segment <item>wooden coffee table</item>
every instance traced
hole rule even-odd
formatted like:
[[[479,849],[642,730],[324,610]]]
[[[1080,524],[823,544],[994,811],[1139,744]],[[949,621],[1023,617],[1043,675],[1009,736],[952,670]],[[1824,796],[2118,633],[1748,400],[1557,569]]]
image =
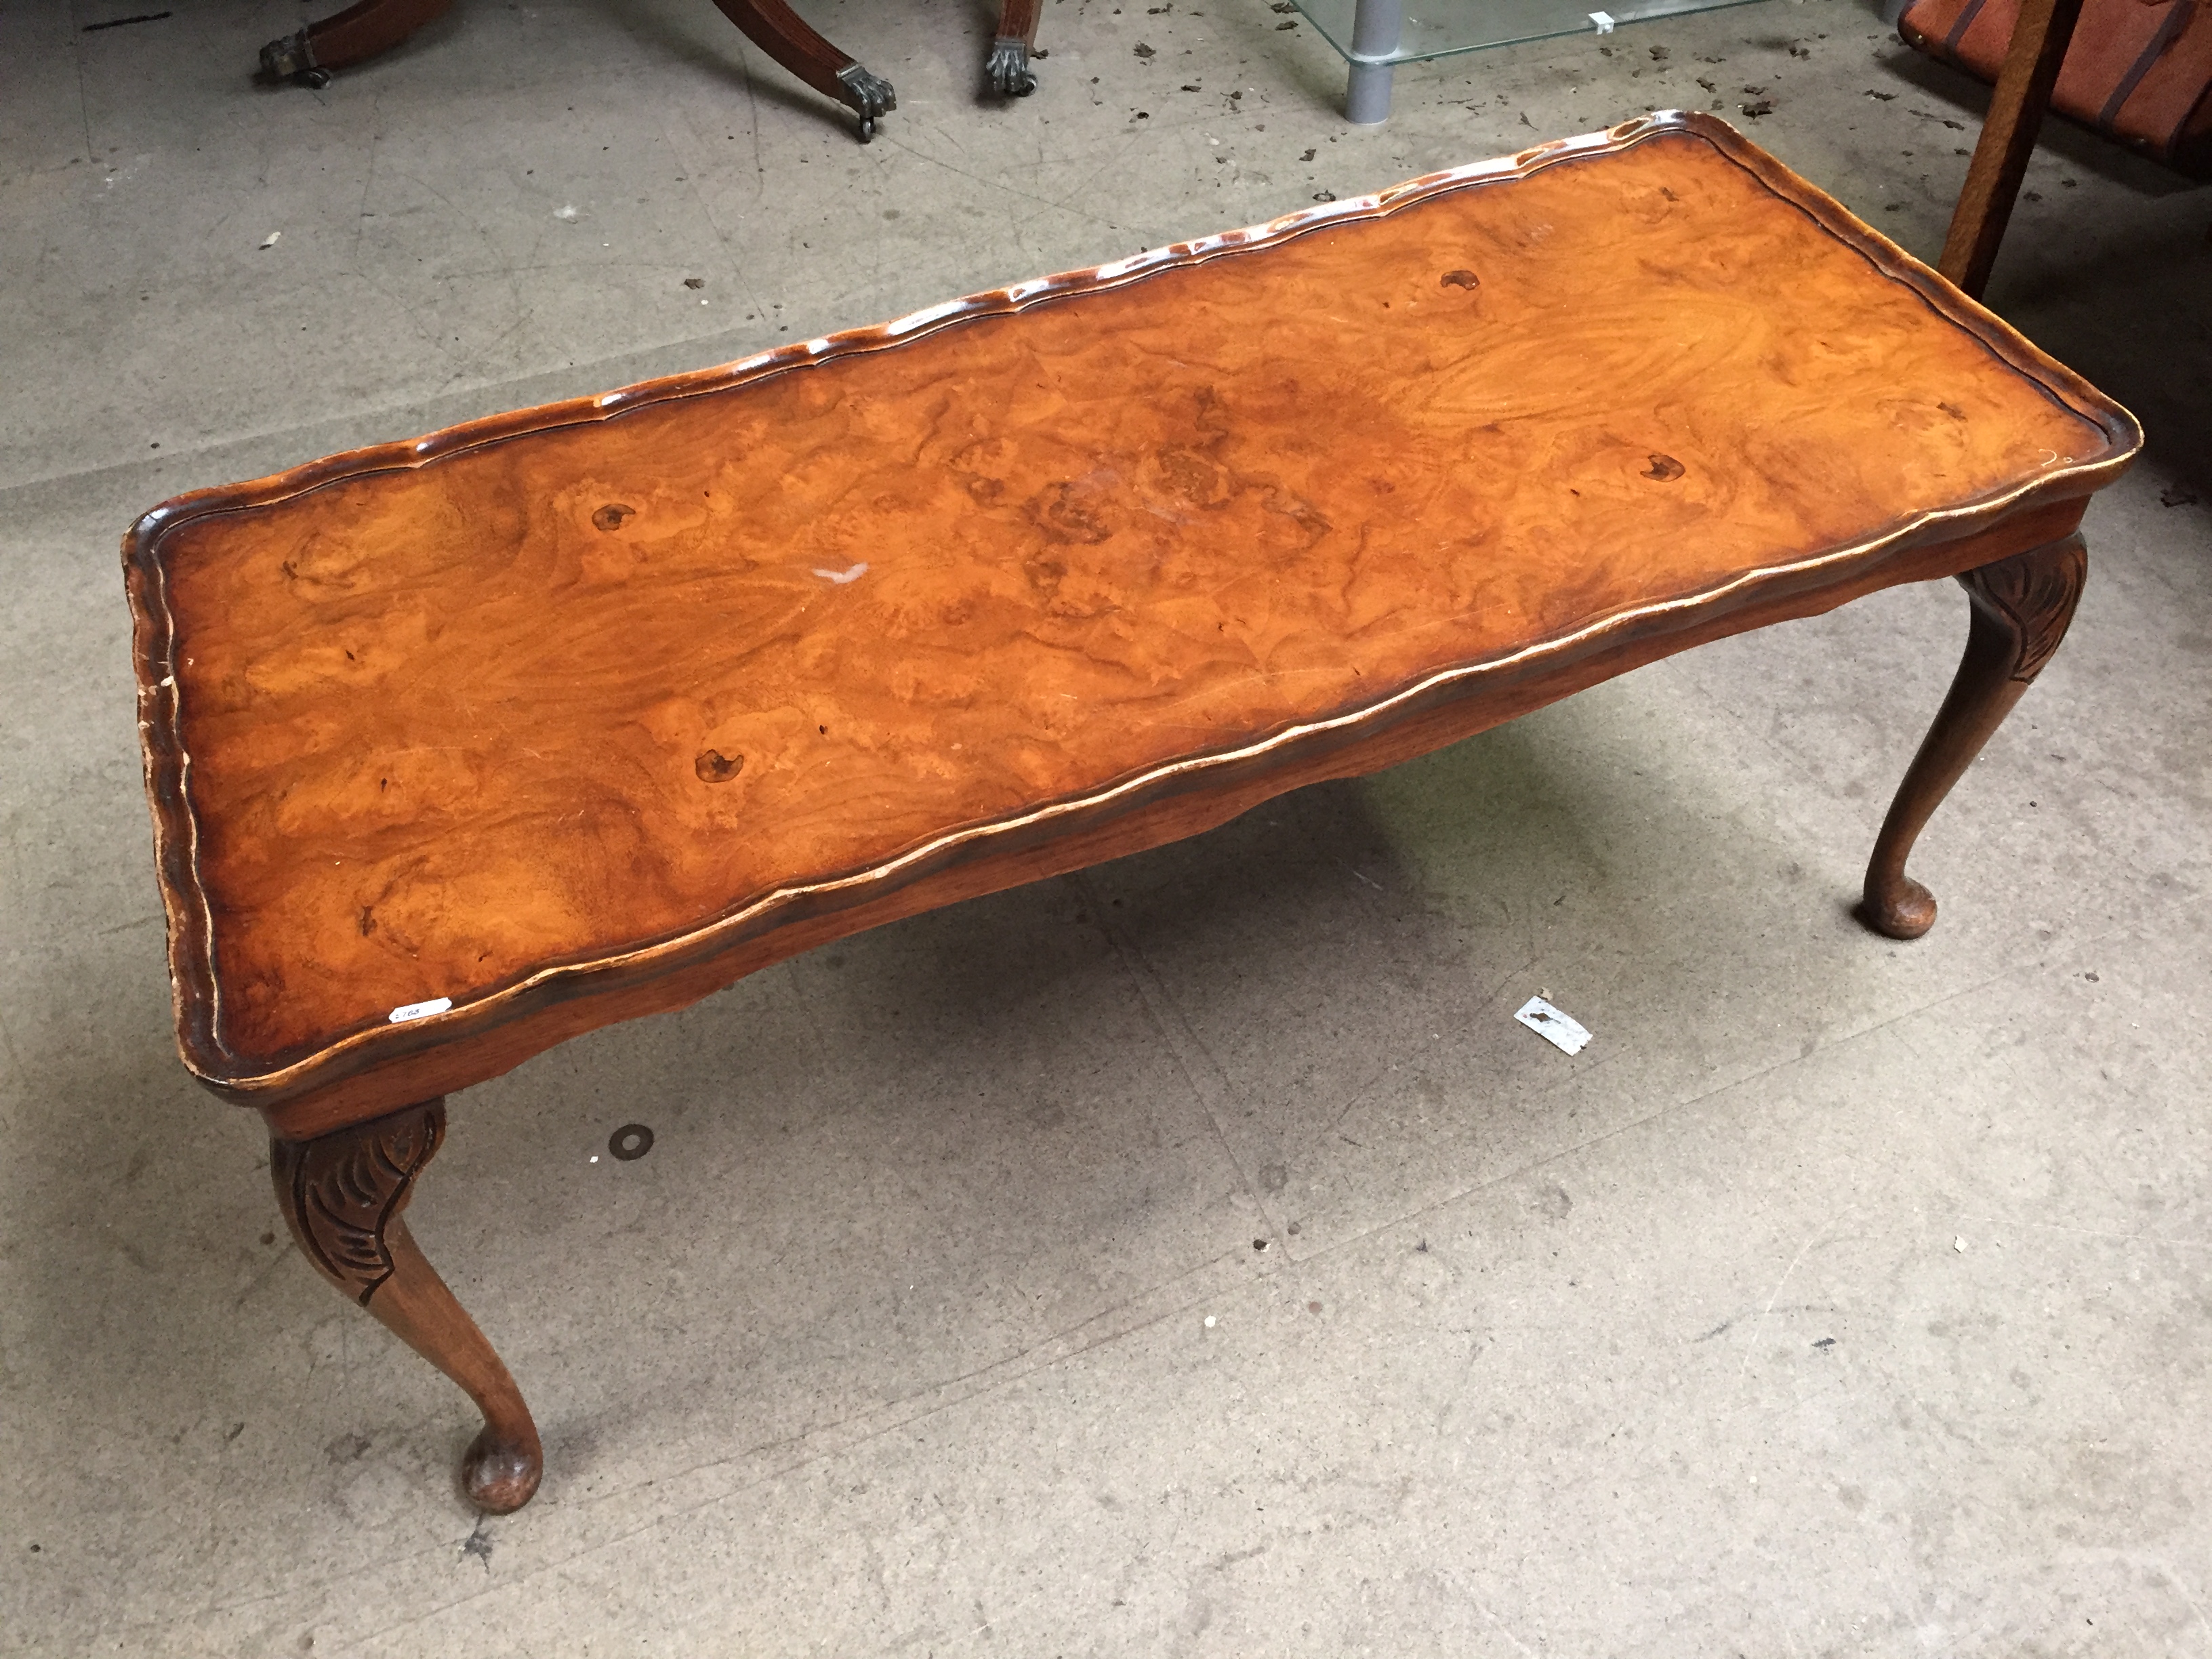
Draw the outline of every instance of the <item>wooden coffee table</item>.
[[[865,927],[1198,833],[1286,790],[1404,761],[1665,654],[1905,582],[1958,575],[1972,599],[1965,662],[1876,838],[1862,914],[1895,938],[1924,932],[1936,906],[1904,866],[1921,826],[2061,640],[2083,580],[2082,509],[2140,446],[2131,416],[1716,118],[1668,113],[1229,233],[690,374],[343,455],[156,507],[125,538],[146,767],[184,1061],[216,1093],[265,1115],[278,1200],[309,1261],[471,1394],[487,1420],[464,1464],[467,1491],[488,1510],[519,1507],[540,1480],[539,1438],[504,1364],[411,1242],[400,1214],[444,1130],[443,1097],[592,1027],[684,1005],[763,966]]]

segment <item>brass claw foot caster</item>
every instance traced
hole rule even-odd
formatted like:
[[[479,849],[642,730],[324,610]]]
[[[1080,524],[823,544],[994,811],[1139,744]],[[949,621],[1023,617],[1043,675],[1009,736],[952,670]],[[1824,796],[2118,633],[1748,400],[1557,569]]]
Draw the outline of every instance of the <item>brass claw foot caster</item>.
[[[986,76],[991,89],[1002,97],[1027,96],[1036,90],[1036,78],[1030,65],[1030,49],[1026,41],[1018,38],[997,38],[986,61]]]
[[[859,136],[863,143],[872,142],[877,119],[896,107],[895,92],[890,83],[854,63],[836,72],[836,79],[845,90],[846,100],[859,117]]]
[[[307,33],[304,28],[295,34],[270,42],[260,48],[258,78],[272,83],[288,81],[317,89],[329,85],[331,74],[317,63]]]

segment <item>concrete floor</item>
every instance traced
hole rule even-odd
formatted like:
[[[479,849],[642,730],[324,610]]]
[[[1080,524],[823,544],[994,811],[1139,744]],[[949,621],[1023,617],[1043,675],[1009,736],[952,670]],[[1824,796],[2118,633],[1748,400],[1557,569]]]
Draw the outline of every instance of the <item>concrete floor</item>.
[[[2204,947],[2212,869],[2212,196],[2069,131],[2038,155],[1991,302],[2143,417],[2151,447],[2090,515],[2093,580],[2070,641],[1928,836],[1918,866],[1946,906],[1926,941],[1882,942],[1846,914],[1875,822],[1956,660],[1966,604],[1949,586],[1905,591],[1676,659],[1374,780],[1304,792],[1193,842],[877,932],[757,976],[690,1011],[577,1041],[464,1097],[412,1212],[417,1235],[509,1358],[546,1431],[549,1477],[522,1514],[479,1522],[452,1476],[474,1418],[459,1394],[314,1278],[281,1234],[256,1121],[200,1093],[175,1061],[137,762],[116,538],[159,499],[476,414],[603,387],[1285,210],[1662,106],[1775,102],[1753,136],[1920,254],[1937,248],[1981,94],[1905,52],[1861,0],[1783,1],[1405,70],[1388,127],[1340,123],[1341,64],[1255,0],[1162,10],[1054,0],[1039,94],[1004,109],[971,95],[989,19],[974,4],[810,7],[901,94],[872,149],[695,0],[467,0],[403,52],[316,93],[249,89],[252,51],[303,14],[254,0],[86,33],[143,0],[0,9],[0,1652],[50,1654],[2212,1655],[2212,970]],[[1540,989],[1597,1032],[1569,1060],[1509,1018]],[[628,1120],[657,1129],[647,1158],[591,1161]]]

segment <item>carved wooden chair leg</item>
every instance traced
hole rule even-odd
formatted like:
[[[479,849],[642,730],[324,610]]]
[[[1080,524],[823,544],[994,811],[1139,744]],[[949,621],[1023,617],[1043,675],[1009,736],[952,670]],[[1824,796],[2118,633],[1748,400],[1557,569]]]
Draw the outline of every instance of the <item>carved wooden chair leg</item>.
[[[990,88],[1002,96],[1026,96],[1035,89],[1037,82],[1030,66],[1041,9],[1040,0],[1004,0],[995,39],[987,58],[986,73]]]
[[[515,1510],[536,1492],[542,1475],[542,1447],[531,1414],[504,1364],[414,1243],[401,1217],[416,1179],[443,1139],[445,1113],[441,1097],[305,1142],[272,1139],[271,1171],[278,1202],[303,1253],[322,1274],[463,1389],[483,1411],[486,1425],[470,1447],[463,1464],[464,1485],[474,1503],[495,1514]]]
[[[802,82],[853,109],[859,118],[859,134],[862,143],[872,142],[878,118],[896,107],[892,84],[870,72],[832,45],[803,21],[781,0],[714,0],[718,9],[757,46]]]
[[[453,0],[361,0],[356,3],[260,49],[260,73],[264,78],[319,87],[328,84],[331,71],[384,52],[449,9]]]
[[[1897,793],[1877,839],[1867,872],[1860,915],[1869,927],[1894,939],[1915,939],[1934,924],[1937,903],[1929,890],[1905,873],[1905,862],[1922,829],[2057,647],[2065,634],[2086,578],[2087,555],[2077,534],[1960,575],[1972,606],[1968,643],[1952,686]]]

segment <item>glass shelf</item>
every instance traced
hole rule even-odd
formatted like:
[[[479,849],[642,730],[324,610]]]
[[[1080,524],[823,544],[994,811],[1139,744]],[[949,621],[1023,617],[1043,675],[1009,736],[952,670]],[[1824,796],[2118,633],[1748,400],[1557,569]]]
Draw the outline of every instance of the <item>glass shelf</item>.
[[[1593,16],[1600,11],[1615,25],[1644,21],[1750,3],[1747,0],[1295,0],[1299,11],[1337,52],[1356,66],[1405,64],[1539,39],[1607,32]],[[1395,47],[1389,46],[1391,14],[1398,14]],[[1358,12],[1370,13],[1365,28],[1355,26]]]

